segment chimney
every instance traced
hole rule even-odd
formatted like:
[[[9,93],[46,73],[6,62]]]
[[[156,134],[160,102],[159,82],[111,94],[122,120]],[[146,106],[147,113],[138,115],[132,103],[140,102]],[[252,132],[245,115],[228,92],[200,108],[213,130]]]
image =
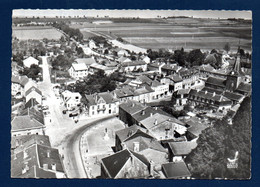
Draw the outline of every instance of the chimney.
[[[25,160],[28,156],[27,150],[24,150],[23,152],[24,158]]]
[[[206,89],[205,94],[207,94],[207,90]]]
[[[152,160],[150,160],[150,168],[149,173],[150,171],[150,176],[153,176],[154,170],[154,164]]]
[[[145,110],[142,110],[142,111],[141,115],[145,115]]]
[[[46,164],[43,164],[43,168],[44,170],[48,170],[48,164],[44,163]]]
[[[28,171],[29,171],[28,161],[27,163],[26,161],[25,166],[22,171],[22,174],[24,174]]]
[[[159,107],[155,107],[155,110],[159,109],[157,108]]]
[[[153,115],[153,113],[150,113],[150,117],[154,116]]]
[[[17,158],[17,156],[14,152],[14,160],[18,159]]]
[[[215,92],[213,92],[213,97],[215,97]]]
[[[155,119],[154,124],[155,125],[159,124],[158,123],[157,119]]]
[[[133,151],[135,152],[139,152],[140,145],[139,142],[133,142]]]
[[[136,106],[135,105],[135,103],[132,103],[132,107]]]
[[[50,150],[48,150],[47,153],[47,158],[50,158]]]
[[[52,164],[51,165],[52,170],[56,171],[56,164],[54,163]]]

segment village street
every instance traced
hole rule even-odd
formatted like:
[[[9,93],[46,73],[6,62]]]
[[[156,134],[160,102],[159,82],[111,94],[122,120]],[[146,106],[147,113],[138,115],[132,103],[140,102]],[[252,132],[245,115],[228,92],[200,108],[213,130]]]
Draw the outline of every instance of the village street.
[[[101,118],[97,118],[81,120],[76,124],[73,120],[66,115],[62,114],[62,108],[60,99],[56,97],[54,92],[52,88],[53,86],[51,82],[50,77],[49,65],[47,61],[47,56],[42,57],[43,81],[37,85],[41,91],[46,98],[44,104],[48,106],[50,114],[45,117],[45,123],[46,127],[45,134],[49,136],[52,147],[59,149],[59,151],[63,158],[63,161],[66,173],[69,178],[86,178],[86,174],[83,166],[79,151],[79,141],[83,132],[85,132],[88,127],[93,126],[106,119],[111,118],[111,116],[103,119]]]

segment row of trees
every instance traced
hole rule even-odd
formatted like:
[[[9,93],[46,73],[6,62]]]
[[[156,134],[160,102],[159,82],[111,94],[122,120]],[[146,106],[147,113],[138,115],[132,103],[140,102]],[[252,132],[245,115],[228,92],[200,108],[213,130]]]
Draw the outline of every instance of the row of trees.
[[[79,29],[75,29],[70,27],[63,22],[57,23],[58,22],[54,22],[52,26],[58,29],[63,31],[65,33],[71,38],[73,38],[77,41],[82,41],[83,39],[83,35],[80,31]]]
[[[211,179],[216,178],[244,179],[250,178],[251,158],[251,98],[245,98],[233,120],[233,125],[228,124],[228,119],[219,120],[215,122],[214,126],[208,128],[204,130],[197,141],[198,145],[196,149],[195,149],[187,156],[185,160],[193,176],[197,178]],[[238,152],[237,168],[227,168],[228,158],[233,159],[237,150]]]

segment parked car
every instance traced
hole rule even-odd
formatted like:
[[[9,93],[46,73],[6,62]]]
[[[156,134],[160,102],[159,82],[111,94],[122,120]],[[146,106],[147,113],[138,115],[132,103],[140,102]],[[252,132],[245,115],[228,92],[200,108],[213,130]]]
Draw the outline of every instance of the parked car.
[[[78,113],[71,113],[70,112],[69,117],[73,117],[78,116]]]

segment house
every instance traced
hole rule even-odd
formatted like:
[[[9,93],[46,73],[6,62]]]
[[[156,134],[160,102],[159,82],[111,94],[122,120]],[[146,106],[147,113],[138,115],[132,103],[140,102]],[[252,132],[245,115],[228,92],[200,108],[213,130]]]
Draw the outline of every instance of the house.
[[[92,73],[94,73],[100,70],[103,70],[104,71],[106,75],[110,75],[111,74],[117,70],[117,67],[115,66],[108,66],[96,63],[92,63],[94,64],[91,64],[89,70],[90,68],[89,72]]]
[[[195,69],[191,69],[181,68],[183,69],[179,70],[178,74],[181,76],[182,80],[182,88],[184,89],[188,89],[193,87],[197,85],[195,84],[199,84],[200,86],[200,81],[198,81],[200,76],[199,77],[199,72]]]
[[[33,134],[29,135],[13,136],[11,139],[11,151],[12,149],[13,153],[17,153],[26,148],[34,144],[37,144],[49,147],[51,147],[50,140],[49,141],[49,136],[44,135],[40,135]]]
[[[191,89],[189,93],[188,99],[191,104],[195,106],[195,105],[199,105],[207,107],[211,107],[219,111],[228,110],[232,107],[232,101],[222,95],[216,94],[215,92],[211,93],[206,90],[207,91],[201,91]]]
[[[142,59],[145,63],[149,64],[151,61],[151,60],[148,56],[144,56],[144,58]]]
[[[130,62],[132,61],[128,58],[123,56],[121,56],[116,60],[120,63]]]
[[[101,178],[116,178],[114,179],[123,178],[147,178],[150,174],[149,170],[150,164],[148,160],[144,156],[140,154],[127,149],[118,152],[105,158],[101,159]]]
[[[39,60],[35,59],[36,58],[29,56],[31,57],[29,57],[24,60],[23,59],[23,63],[24,67],[30,68],[32,66],[30,65],[36,64],[34,65],[39,65]]]
[[[38,144],[34,144],[25,148],[25,149],[15,153],[11,155],[11,177],[14,178],[64,178],[66,177],[63,164],[62,163],[59,153],[58,149],[56,149],[46,146]]]
[[[20,65],[19,66],[17,62],[13,61],[11,62],[12,74],[13,75],[19,75],[19,71],[23,70],[23,66],[22,68]]]
[[[147,118],[145,119],[140,121],[140,125],[148,130],[152,136],[156,138],[157,140],[162,141],[174,140],[174,139],[179,137],[180,136],[184,136],[186,132],[187,128],[186,128],[184,123],[180,121],[173,117],[166,115],[158,113],[154,113],[156,114],[152,114]]]
[[[87,112],[87,115],[90,117],[96,117],[103,116],[107,115],[118,114],[118,110],[119,103],[118,99],[114,98],[112,94],[108,92],[102,92],[104,93],[99,93],[91,95],[85,95],[85,104]]]
[[[23,97],[24,93],[24,87],[25,85],[29,80],[27,76],[22,76],[12,75],[11,80],[11,95],[17,97]]]
[[[143,61],[132,61],[130,62],[125,62],[121,63],[121,70],[124,72],[142,71],[147,71],[147,64]]]
[[[95,41],[91,40],[90,39],[88,46],[89,44],[89,48],[92,49],[96,49],[97,47]]]
[[[190,152],[197,147],[197,142],[195,141],[183,141],[179,142],[168,142],[169,149],[169,153],[170,161],[172,162],[176,162],[183,161]]]
[[[175,104],[175,106],[183,106],[187,104],[188,103],[188,99],[190,91],[190,89],[183,89],[179,90],[173,93],[172,101],[173,100]]]
[[[185,179],[190,178],[191,174],[185,163],[185,162],[181,161],[183,162],[171,162],[166,164],[162,164],[162,170],[164,174],[167,179]]]
[[[178,72],[181,68],[181,67],[176,64],[164,64],[161,68],[161,74],[164,74],[162,75],[167,76]]]
[[[92,57],[88,58],[78,58],[74,60],[76,62],[74,63],[80,64],[84,64],[89,68],[90,65],[96,63],[96,60]]]
[[[134,134],[130,131],[128,131],[128,137],[121,143],[122,147],[122,149],[126,149],[126,148],[130,150],[138,153],[144,155],[148,160],[153,162],[155,167],[156,166],[161,166],[161,164],[168,162],[168,153],[158,141],[150,135],[144,132],[140,129],[138,129]]]
[[[135,123],[132,117],[135,114],[141,111],[147,107],[142,104],[135,101],[130,100],[126,102],[119,105],[119,119],[130,126],[135,124]]]
[[[31,79],[29,79],[28,82],[25,83],[24,88],[24,92],[28,91],[31,87],[33,87],[37,88],[37,84],[35,83],[36,82]]]
[[[177,74],[171,74],[173,75],[169,75],[162,78],[161,79],[160,81],[162,84],[169,85],[169,91],[171,91],[175,92],[181,89],[183,89],[183,80],[181,76]]]
[[[76,92],[72,92],[68,90],[65,90],[65,91],[61,93],[61,96],[63,100],[64,104],[64,106],[68,109],[66,110],[71,110],[75,109],[79,104],[80,106],[82,96],[81,95],[80,93]]]
[[[138,132],[140,133],[140,131],[145,132],[148,130],[146,129],[135,124],[136,125],[133,125],[129,127],[119,130],[115,132],[115,148],[116,152],[122,150],[124,147],[122,145],[125,141],[126,140],[134,135]],[[148,135],[146,136],[153,138],[152,136]]]
[[[24,107],[25,109],[30,108],[32,108],[40,106],[40,105],[36,100],[35,98],[31,98],[30,100],[25,103]]]
[[[28,102],[31,98],[35,98],[36,101],[40,104],[42,104],[42,92],[37,88],[33,86],[29,88],[25,93],[26,102]]]
[[[141,87],[143,85],[148,85],[154,92],[152,94],[152,100],[155,100],[163,97],[168,94],[169,89],[169,85],[163,84],[162,84],[156,80],[153,80],[149,78],[145,75],[142,75],[138,76],[134,79],[130,81],[127,82],[127,84],[136,88]],[[147,102],[149,102],[148,100]]]
[[[20,116],[16,116],[12,119],[11,124],[11,132],[12,136],[16,136],[25,135],[35,134],[44,135],[44,131],[45,127],[44,122],[44,118],[42,112],[40,112],[36,110],[33,108],[29,108],[27,109],[26,109],[20,113]]]
[[[194,117],[190,118],[192,119],[188,119],[185,123],[190,127],[187,128],[186,135],[188,141],[194,140],[195,139],[199,137],[199,136],[202,132],[204,130],[208,127],[207,125],[198,119]]]
[[[82,79],[88,75],[88,71],[89,69],[85,63],[78,63],[80,64],[73,63],[69,70],[69,72],[70,76],[77,80]]]
[[[162,68],[165,64],[166,63],[157,62],[155,63],[149,63],[148,66],[148,70],[151,71],[157,72],[158,74],[162,74]]]

